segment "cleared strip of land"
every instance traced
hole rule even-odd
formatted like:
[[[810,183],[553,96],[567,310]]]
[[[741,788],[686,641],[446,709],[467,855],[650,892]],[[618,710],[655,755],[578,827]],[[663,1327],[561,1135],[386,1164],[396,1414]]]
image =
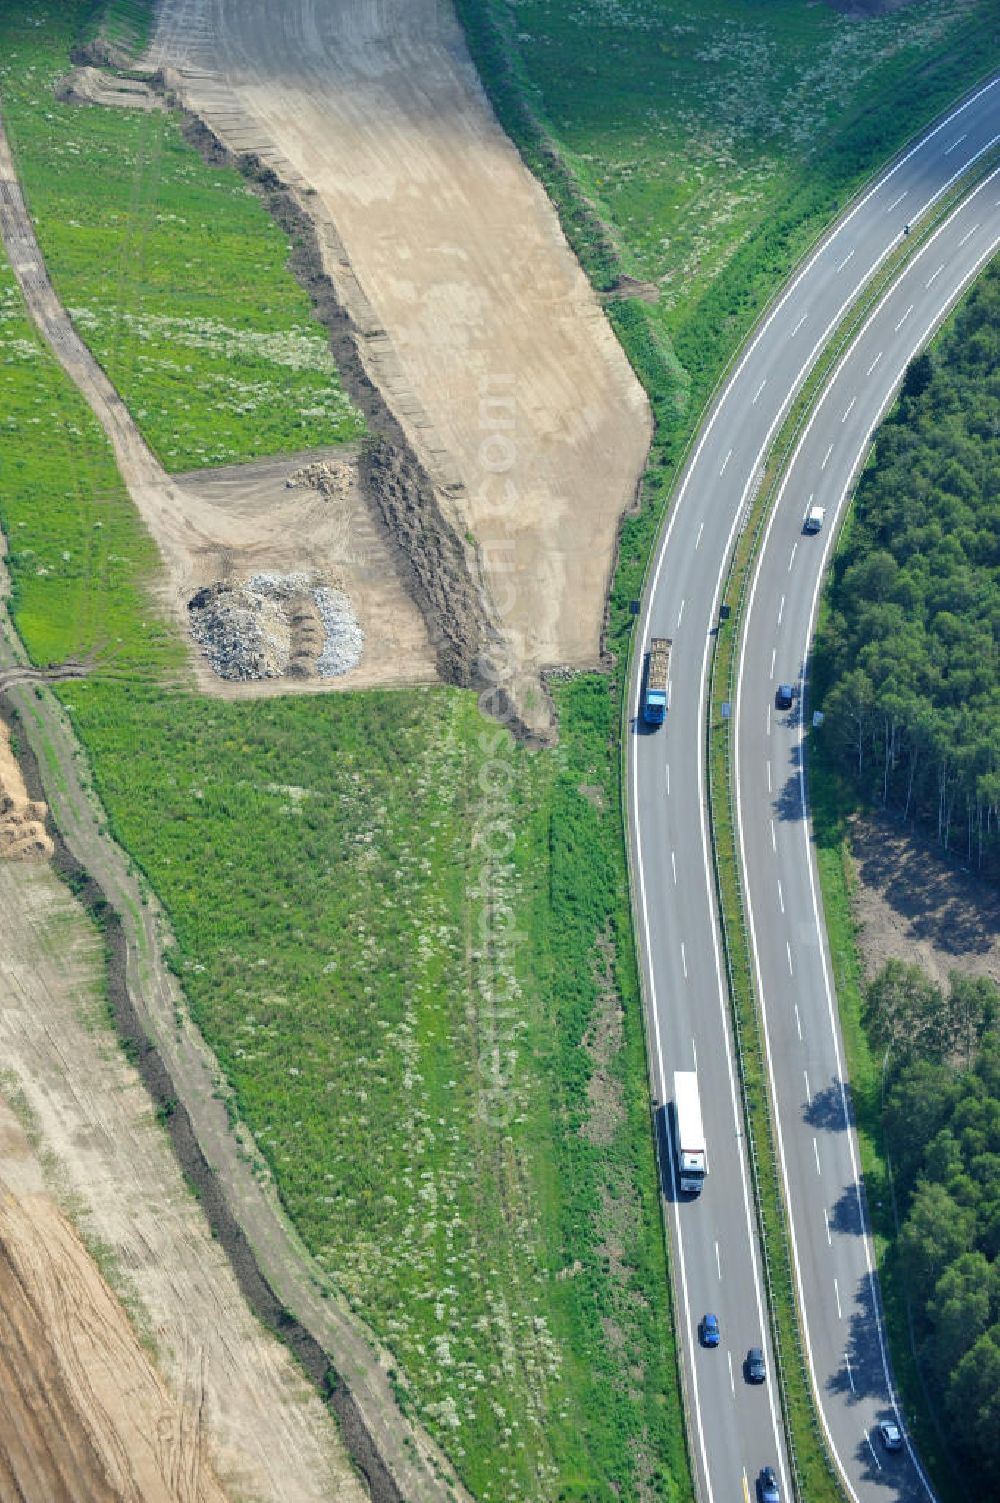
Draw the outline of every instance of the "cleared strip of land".
[[[343,1450],[334,1422],[285,1349],[257,1323],[179,1170],[147,1095],[108,1027],[101,991],[103,956],[96,931],[47,863],[0,863],[0,922],[5,939],[0,981],[0,1044],[3,1056],[3,1097],[15,1101],[31,1132],[34,1151],[10,1107],[0,1101],[0,1366],[5,1396],[0,1415],[0,1494],[40,1503],[130,1497],[175,1503],[220,1503],[223,1497],[292,1503],[336,1497],[358,1503],[366,1496]],[[68,1206],[156,1359],[152,1363],[87,1250],[59,1206]]]
[[[495,122],[476,78],[451,7],[434,0],[335,0],[263,8],[169,0],[161,13],[152,59],[179,71],[182,96],[232,150],[257,152],[303,190],[303,205],[335,233],[322,237],[327,270],[360,331],[361,354],[435,481],[460,535],[465,535],[493,599],[497,623],[509,647],[517,701],[527,716],[544,719],[530,685],[544,665],[595,663],[619,515],[633,498],[651,436],[646,400],[565,240],[552,208]]]

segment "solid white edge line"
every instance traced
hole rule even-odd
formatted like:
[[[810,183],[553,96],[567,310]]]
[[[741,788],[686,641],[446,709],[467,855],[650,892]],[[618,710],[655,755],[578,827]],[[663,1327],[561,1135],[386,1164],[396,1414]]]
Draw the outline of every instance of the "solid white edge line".
[[[714,1503],[698,1386],[696,1354],[690,1330],[691,1312],[674,1157],[666,1128],[664,1123],[664,1154],[668,1162],[675,1223],[675,1245],[686,1319],[685,1325],[689,1349],[689,1376],[701,1459],[708,1503]],[[641,854],[641,837],[637,803],[632,805],[633,827],[639,885],[643,935],[649,991],[649,998],[656,1049],[656,1063],[659,1080],[658,1100],[661,1107],[666,1105],[666,1080],[656,992],[656,984],[651,949],[644,871]],[[633,788],[637,787],[637,755],[638,737],[633,735]],[[637,679],[635,713],[638,718],[642,674]],[[654,1134],[656,1126],[656,1116],[654,1112]]]
[[[804,762],[806,716],[803,708],[800,730],[800,745],[803,751],[799,766],[800,797],[804,816],[802,823],[814,918],[820,938],[820,954],[830,1027],[833,1041],[856,1196],[865,1252],[866,1270],[870,1280],[875,1283],[875,1267],[872,1256],[871,1237],[865,1218],[856,1145],[856,1132],[850,1121],[828,956],[826,930],[820,916]],[[929,1498],[934,1499],[933,1488],[912,1446],[908,1429],[900,1412],[899,1400],[890,1368],[879,1300],[873,1302],[877,1336],[889,1400],[906,1441],[907,1451]],[[962,280],[945,306],[924,330],[911,349],[909,360],[927,343],[1000,244],[999,234]],[[806,684],[816,614],[829,549],[835,533],[833,528],[828,537],[814,591],[807,629],[800,685],[805,708]],[[851,490],[870,438],[896,395],[895,385],[876,414],[835,509],[838,515]],[[956,208],[928,243],[928,247],[993,178],[1000,175],[998,168]],[[908,359],[900,375],[904,375]]]
[[[747,912],[747,925],[754,959],[772,1098],[776,1104],[778,1099],[770,1048],[759,953],[745,861],[742,816],[741,781],[739,776],[740,744],[738,730],[747,630],[772,524],[778,513],[781,499],[796,461],[828,392],[834,388],[838,375],[891,295],[957,215],[1000,173],[998,168],[960,204],[908,264],[904,272],[875,307],[835,368],[809,419],[789,462],[765,530],[759,553],[745,613],[733,714],[734,776],[739,854]],[[789,1234],[802,1317],[803,1337],[807,1352],[810,1381],[825,1437],[847,1491],[857,1503],[858,1499],[832,1439],[814,1371],[808,1318],[795,1230],[795,1219],[791,1209],[792,1200],[779,1113],[776,1109],[773,1117],[789,1215]],[[836,533],[836,519],[859,469],[871,435],[896,394],[895,385],[878,410],[867,432],[840,498],[834,508],[833,524],[829,529],[820,562],[806,636],[806,650],[808,654],[827,558]],[[829,1017],[834,1036],[838,1073],[840,1078],[845,1119],[849,1120],[827,959],[825,927],[820,923],[810,841],[810,823],[805,816],[802,822],[807,851],[811,893],[815,917],[821,939],[820,948]],[[890,1371],[880,1310],[876,1300],[875,1320],[885,1380],[894,1411],[906,1438],[907,1451],[930,1500],[935,1497],[932,1487],[911,1445],[907,1429],[900,1415],[898,1398]],[[915,354],[944,319],[967,285],[1000,242],[999,238],[978,260],[959,286],[952,299],[912,348]],[[862,1226],[865,1227],[853,1129],[848,1130],[848,1139]],[[865,1230],[863,1239],[868,1275],[873,1278],[870,1234]],[[801,760],[799,774],[803,813],[807,811],[804,767]],[[806,655],[800,677],[800,690],[804,693],[808,661]],[[806,719],[803,700],[803,714],[800,724],[803,740]]]

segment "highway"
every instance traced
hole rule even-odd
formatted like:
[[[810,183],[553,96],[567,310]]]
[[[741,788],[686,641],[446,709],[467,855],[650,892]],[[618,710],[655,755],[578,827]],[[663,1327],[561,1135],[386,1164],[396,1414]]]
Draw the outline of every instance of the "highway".
[[[806,375],[851,303],[920,216],[1000,137],[1000,81],[993,81],[914,144],[854,203],[798,270],[742,353],[711,408],[685,469],[652,569],[637,629],[627,770],[633,895],[647,1012],[653,1098],[667,1103],[674,1069],[698,1069],[708,1143],[709,1174],[700,1199],[681,1201],[674,1191],[671,1154],[662,1154],[692,1455],[703,1499],[742,1499],[753,1493],[761,1465],[776,1466],[783,1499],[791,1496],[768,1338],[711,871],[705,772],[707,666],[728,559],[761,475],[766,453]],[[842,1052],[802,800],[801,745],[807,651],[822,565],[866,440],[912,355],[953,302],[1000,224],[994,189],[984,189],[968,219],[957,217],[921,252],[899,286],[911,288],[874,315],[801,443],[762,550],[740,663],[733,729],[739,760],[739,827],[758,978],[762,994],[800,1290],[823,1417],[848,1489],[858,1501],[930,1497],[913,1457],[880,1455],[869,1428],[894,1402],[883,1354],[853,1134],[845,1129]],[[651,731],[638,716],[643,663],[651,635],[673,638],[667,725]],[[741,1365],[750,1345],[765,1346],[769,1381],[760,1389],[746,1384]],[[706,1310],[720,1316],[722,1346],[701,1350],[696,1327]],[[799,682],[800,693],[791,716],[774,710],[774,689],[781,678]],[[823,533],[800,535],[809,495],[829,508]]]

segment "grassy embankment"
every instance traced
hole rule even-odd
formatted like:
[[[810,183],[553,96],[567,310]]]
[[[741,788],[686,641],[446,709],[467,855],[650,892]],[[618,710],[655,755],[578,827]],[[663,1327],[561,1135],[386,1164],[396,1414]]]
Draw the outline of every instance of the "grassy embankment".
[[[912,133],[1000,59],[1000,41],[988,0],[969,5],[922,0],[891,15],[859,20],[795,0],[752,5],[730,0],[667,9],[657,0],[634,0],[614,8],[599,0],[525,0],[513,11],[501,0],[455,0],[473,55],[501,121],[551,195],[571,241],[596,289],[619,289],[607,304],[608,314],[653,404],[657,425],[642,512],[623,525],[621,566],[613,589],[610,645],[621,651],[628,636],[628,600],[635,594],[685,446],[722,369],[789,269],[859,184]],[[624,277],[642,284],[644,296],[628,296]]]
[[[603,7],[522,4],[514,24],[497,0],[458,0],[472,46],[500,116],[559,207],[568,233],[597,288],[625,290],[625,276],[659,291],[655,304],[635,298],[609,303],[609,314],[655,405],[657,430],[642,515],[624,525],[610,641],[621,648],[628,628],[626,602],[635,592],[694,418],[730,353],[785,270],[858,183],[915,128],[983,72],[986,13],[917,6],[907,15],[860,26],[816,7],[772,6],[748,19],[746,8],[725,4],[700,9],[697,21],[640,4],[613,16]],[[750,973],[741,945],[739,895],[730,822],[722,797],[718,832],[720,896],[729,921],[734,1018],[745,1044],[745,1091],[760,1178],[759,1212],[767,1232],[777,1340],[784,1357],[784,1395],[804,1495],[815,1501],[838,1492],[824,1453],[801,1360],[782,1203],[770,1140],[765,1072]],[[885,1176],[871,1104],[872,1062],[860,1029],[857,965],[845,892],[829,887],[830,931],[857,1096],[863,1157],[878,1229],[887,1213]],[[888,1318],[904,1378],[911,1379],[903,1305],[890,1268],[884,1267]],[[831,885],[842,866],[842,833],[827,841],[831,825],[820,813],[818,825],[824,880]],[[711,745],[715,782],[726,788],[726,726],[717,723]],[[748,528],[733,582],[733,605],[753,537]],[[724,682],[734,633],[721,637],[720,682]]]
[[[82,42],[103,41],[131,56],[139,55],[148,43],[152,28],[152,9],[148,0],[91,0],[83,8],[78,27],[78,35]]]
[[[26,197],[39,228],[50,276],[84,338],[111,377],[165,467],[180,470],[357,438],[364,423],[343,392],[323,332],[311,315],[308,297],[285,272],[288,243],[235,172],[209,169],[182,139],[178,121],[168,114],[59,105],[51,96],[52,81],[67,70],[65,50],[55,54],[48,42],[54,27],[31,28],[0,16],[0,38],[11,47],[0,68],[3,110]],[[71,33],[71,16],[59,25],[64,39]]]
[[[119,484],[100,430],[34,338],[4,270],[0,396],[7,419],[0,473],[0,510],[12,550],[16,621],[34,658],[51,660],[112,639],[114,669],[64,691],[113,828],[164,902],[176,939],[175,961],[194,1014],[218,1054],[291,1216],[322,1267],[395,1350],[402,1397],[435,1430],[474,1492],[484,1499],[688,1497],[690,1491],[676,1382],[618,811],[614,700],[604,679],[588,675],[558,689],[566,734],[558,751],[530,756],[480,715],[472,695],[446,689],[226,704],[173,690],[181,649],[143,597],[156,558]],[[0,16],[0,98],[55,284],[165,463],[176,468],[350,437],[358,430],[298,290],[282,270],[285,245],[236,175],[209,171],[183,144],[171,119],[58,106],[49,93],[72,36],[73,7],[41,7],[28,23]],[[503,1094],[491,1095],[500,1058]]]

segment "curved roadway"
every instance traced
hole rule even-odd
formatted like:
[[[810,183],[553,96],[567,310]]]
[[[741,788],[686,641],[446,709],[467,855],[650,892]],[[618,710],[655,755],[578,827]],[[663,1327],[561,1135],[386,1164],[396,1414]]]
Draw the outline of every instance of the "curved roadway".
[[[846,505],[875,427],[892,400],[908,364],[1000,243],[1000,170],[964,201],[905,267],[839,363],[794,453],[770,518],[750,591],[739,661],[734,716],[737,822],[748,923],[767,1040],[780,1153],[791,1220],[805,1330],[829,1435],[856,1494],[917,1500],[929,1493],[917,1460],[888,1455],[873,1435],[878,1420],[898,1418],[883,1343],[855,1138],[851,1127],[842,1049],[806,809],[804,752],[808,723],[806,667],[821,579],[842,507]],[[810,503],[827,508],[823,535],[802,535],[803,515]],[[776,680],[791,680],[799,689],[792,712],[775,710]]]
[[[708,1144],[709,1175],[701,1199],[682,1203],[674,1193],[671,1155],[663,1154],[693,1459],[705,1500],[741,1499],[752,1493],[762,1464],[776,1465],[784,1499],[790,1496],[764,1308],[711,873],[705,782],[706,672],[721,590],[734,539],[758,484],[767,450],[802,382],[852,301],[920,215],[1000,137],[1000,81],[992,81],[923,137],[860,198],[815,250],[766,318],[716,400],[686,469],[655,561],[638,633],[628,774],[630,836],[641,960],[648,1011],[654,1098],[669,1102],[674,1069],[698,1069]],[[878,316],[880,361],[864,376],[875,355],[851,364],[851,394],[834,415],[819,456],[809,446],[808,478],[786,487],[769,532],[749,623],[736,719],[744,781],[740,803],[759,977],[762,983],[801,1291],[807,1313],[815,1379],[838,1462],[852,1495],[866,1501],[916,1498],[925,1488],[910,1456],[883,1458],[868,1445],[869,1425],[893,1404],[881,1347],[852,1136],[843,1130],[842,1072],[836,1020],[801,806],[778,785],[799,749],[799,722],[768,717],[772,647],[779,677],[801,677],[822,559],[832,536],[833,500],[820,538],[797,537],[807,497],[846,496],[860,450],[913,350],[958,294],[952,249],[939,259],[947,261],[889,339]],[[638,715],[643,660],[651,635],[673,638],[667,725],[649,733]],[[749,1345],[764,1345],[770,1365],[764,1390],[747,1385],[741,1367]],[[721,1317],[722,1346],[711,1352],[698,1347],[697,1321],[709,1309]],[[809,1019],[808,1055],[797,1056],[796,1002]],[[776,626],[780,598],[792,579],[795,597]],[[802,1112],[806,1072],[815,1101]],[[778,803],[774,841],[771,845],[771,801]],[[788,565],[794,542],[803,563]],[[783,526],[796,532],[786,549]],[[815,477],[829,474],[829,492]]]

